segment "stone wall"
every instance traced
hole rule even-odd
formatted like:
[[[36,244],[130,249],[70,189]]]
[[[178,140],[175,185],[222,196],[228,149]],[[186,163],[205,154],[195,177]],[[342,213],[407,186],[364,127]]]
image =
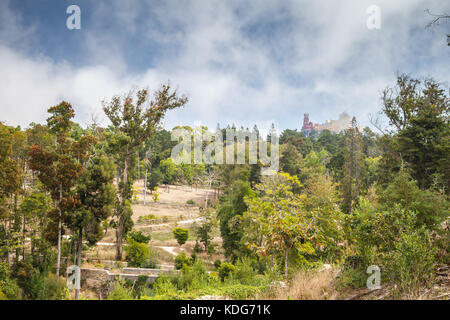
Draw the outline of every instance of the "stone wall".
[[[107,297],[112,288],[111,283],[122,280],[137,281],[139,277],[143,275],[147,276],[147,282],[151,283],[155,281],[161,273],[177,273],[179,270],[156,269],[134,268],[124,268],[121,273],[113,273],[105,269],[89,268],[81,268],[81,287],[83,290],[87,289],[94,290],[98,295],[99,299],[103,299]]]

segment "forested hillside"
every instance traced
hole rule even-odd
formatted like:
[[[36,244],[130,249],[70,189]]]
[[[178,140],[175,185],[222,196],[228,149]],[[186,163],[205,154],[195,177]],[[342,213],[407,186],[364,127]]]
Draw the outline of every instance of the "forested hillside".
[[[336,134],[326,130],[307,136],[297,129],[285,129],[279,136],[279,171],[272,175],[260,175],[264,163],[248,164],[179,164],[170,157],[176,142],[171,139],[171,132],[161,126],[166,112],[177,113],[178,108],[189,108],[188,99],[166,83],[153,92],[140,89],[104,102],[103,109],[110,125],[102,126],[94,122],[85,127],[73,121],[78,108],[65,101],[48,108],[47,123],[32,123],[26,128],[12,127],[0,122],[0,299],[188,299],[208,296],[236,298],[299,299],[324,299],[358,297],[364,295],[374,269],[379,270],[380,278],[371,294],[386,298],[448,298],[450,293],[449,272],[450,229],[449,221],[450,157],[449,95],[447,87],[432,79],[416,79],[403,74],[381,93],[380,114],[371,127],[362,128],[354,117],[349,128]],[[153,283],[145,277],[111,282],[104,295],[90,294],[85,287],[82,271],[81,288],[70,290],[67,286],[68,267],[107,269],[106,259],[114,265],[108,269],[119,272],[124,266],[147,269],[175,269],[158,275]],[[237,130],[256,133],[259,140],[272,141],[255,127]],[[201,127],[201,133],[220,131],[225,140],[226,129]],[[180,127],[192,132],[199,129],[185,126],[180,118]],[[235,144],[223,146],[235,149]]]

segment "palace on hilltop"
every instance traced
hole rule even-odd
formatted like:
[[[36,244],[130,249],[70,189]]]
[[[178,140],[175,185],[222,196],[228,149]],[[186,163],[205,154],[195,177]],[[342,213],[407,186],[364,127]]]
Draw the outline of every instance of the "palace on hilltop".
[[[322,124],[318,124],[312,123],[309,119],[309,114],[305,112],[303,123],[301,130],[306,136],[319,132],[323,130],[328,130],[333,133],[338,133],[341,131],[346,129],[351,126],[351,120],[352,120],[351,116],[344,112],[344,113],[339,114],[339,118],[336,120],[326,120],[326,122]]]

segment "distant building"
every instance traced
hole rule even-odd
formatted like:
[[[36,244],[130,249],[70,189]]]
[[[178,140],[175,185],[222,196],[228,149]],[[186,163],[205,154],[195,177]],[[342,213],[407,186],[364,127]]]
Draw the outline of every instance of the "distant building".
[[[344,112],[344,113],[339,114],[339,118],[336,120],[326,120],[326,122],[322,124],[316,124],[312,123],[309,119],[309,114],[305,112],[304,116],[303,125],[301,131],[307,136],[314,134],[315,132],[319,132],[323,130],[328,130],[334,133],[337,133],[350,127],[352,118],[351,116]]]

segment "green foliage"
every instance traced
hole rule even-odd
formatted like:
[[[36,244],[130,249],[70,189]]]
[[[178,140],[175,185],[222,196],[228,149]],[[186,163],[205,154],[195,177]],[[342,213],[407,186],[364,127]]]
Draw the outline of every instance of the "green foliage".
[[[193,259],[187,256],[185,252],[181,252],[183,253],[178,254],[175,259],[175,268],[178,270],[182,269],[185,266],[191,266],[193,263]]]
[[[233,274],[234,279],[238,280],[241,284],[247,285],[253,283],[257,273],[253,266],[253,261],[248,257],[243,257],[236,262],[235,266],[235,270]],[[219,275],[220,273],[220,267],[219,269]]]
[[[232,275],[235,272],[236,268],[233,264],[227,262],[223,262],[220,266],[218,270],[220,279],[223,281],[228,277]]]
[[[429,232],[424,229],[419,229],[409,233],[403,233],[395,244],[394,250],[387,256],[386,268],[390,280],[397,285],[397,290],[401,292],[412,293],[418,293],[423,286],[431,286],[434,273],[434,269],[436,265],[435,260],[435,251],[430,240]]]
[[[242,216],[247,209],[247,205],[244,200],[245,197],[252,197],[256,194],[251,188],[248,182],[239,180],[234,182],[230,190],[225,195],[217,212],[217,215],[220,221],[220,231],[223,242],[222,246],[223,246],[226,255],[234,260],[238,257],[249,252],[245,245],[243,246],[241,241],[244,234],[242,223]]]
[[[145,267],[145,266],[147,262],[150,257],[150,251],[147,244],[145,243],[141,243],[136,241],[131,238],[127,239],[128,246],[125,248],[127,255],[126,257],[128,262],[131,267]]]
[[[30,283],[28,295],[31,299],[40,300],[68,300],[70,296],[69,291],[63,278],[58,278],[53,274],[44,275],[38,272],[33,275]]]
[[[181,171],[175,163],[171,158],[167,158],[169,159],[163,160],[160,163],[160,170],[163,176],[162,182],[165,184],[173,184],[181,175]]]
[[[152,192],[152,198],[154,202],[158,202],[159,200],[159,196],[160,194],[158,192],[158,187],[154,187],[153,191]]]
[[[193,205],[196,203],[191,199],[190,199],[186,201],[186,204]]]
[[[0,263],[0,292],[2,293],[3,299],[13,300],[20,299],[20,289],[18,284],[15,278],[12,277],[12,271],[9,266],[5,263]]]
[[[164,175],[159,168],[154,168],[150,173],[149,177],[148,178],[147,188],[151,190],[155,190],[163,181],[164,179]]]
[[[136,242],[141,243],[147,244],[151,239],[151,235],[146,236],[146,235],[141,232],[143,231],[132,231],[128,233],[128,237]]]
[[[138,218],[138,222],[142,223],[143,222],[149,222],[153,220],[157,220],[158,219],[154,214],[150,214],[148,215],[141,216]]]
[[[419,187],[423,189],[432,186],[434,182],[434,177],[440,176],[448,193],[450,189],[450,156],[450,128],[448,120],[448,113],[450,109],[450,100],[448,96],[448,90],[440,83],[432,79],[418,80],[405,75],[399,75],[395,88],[386,88],[383,93],[383,104],[382,111],[388,118],[395,131],[393,148],[407,164],[411,170],[414,179],[418,181]]]
[[[342,205],[343,212],[350,213],[358,202],[360,196],[364,190],[365,164],[365,158],[361,135],[359,131],[355,117],[352,118],[352,126],[345,131],[343,143],[343,177],[341,183],[341,190],[343,198]]]
[[[213,213],[210,209],[206,209],[201,215],[202,220],[200,223],[196,223],[194,230],[198,241],[203,244],[205,250],[208,254],[212,254],[211,250],[215,251],[214,247],[211,248],[212,232],[213,229],[216,224],[215,217],[214,218]]]
[[[180,246],[182,246],[188,240],[189,236],[189,231],[188,229],[180,228],[174,228],[173,231],[174,238],[175,238]]]
[[[132,290],[126,287],[125,283],[118,281],[114,283],[113,288],[107,299],[110,300],[133,300]]]

